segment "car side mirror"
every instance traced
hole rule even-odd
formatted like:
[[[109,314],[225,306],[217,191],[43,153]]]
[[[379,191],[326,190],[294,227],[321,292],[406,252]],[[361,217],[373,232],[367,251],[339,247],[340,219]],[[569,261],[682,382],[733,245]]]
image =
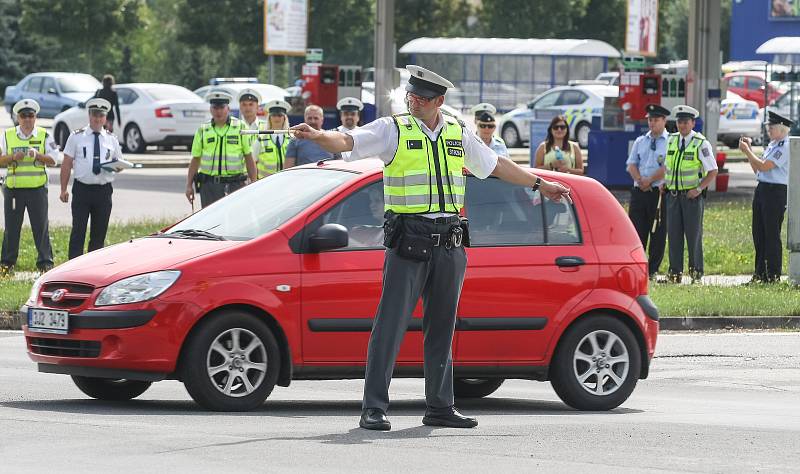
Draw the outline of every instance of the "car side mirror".
[[[49,88],[47,91],[48,95],[49,94],[57,95],[57,92],[55,88]]]
[[[322,226],[309,238],[309,246],[312,251],[317,252],[347,247],[349,240],[347,228],[340,224],[330,223]]]

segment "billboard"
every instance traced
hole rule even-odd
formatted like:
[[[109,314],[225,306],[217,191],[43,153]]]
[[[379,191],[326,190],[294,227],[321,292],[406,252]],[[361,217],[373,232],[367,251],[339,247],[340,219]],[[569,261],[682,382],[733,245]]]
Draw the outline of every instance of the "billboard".
[[[653,56],[657,56],[658,12],[658,0],[627,0],[627,20],[625,44],[625,52],[632,55]]]
[[[264,54],[269,55],[288,55],[305,56],[307,47],[308,7],[308,0],[264,0]]]
[[[769,20],[800,20],[800,0],[769,0]]]

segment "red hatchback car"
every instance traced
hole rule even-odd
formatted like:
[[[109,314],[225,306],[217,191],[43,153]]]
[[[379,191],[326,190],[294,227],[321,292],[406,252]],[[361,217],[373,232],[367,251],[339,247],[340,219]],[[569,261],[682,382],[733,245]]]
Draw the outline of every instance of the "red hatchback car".
[[[771,104],[781,96],[785,91],[774,85],[765,81],[765,73],[762,71],[739,71],[725,74],[723,80],[727,85],[727,89],[737,94],[745,99],[757,102],[760,109],[765,106],[765,87],[768,87],[767,96],[767,103]]]
[[[287,387],[292,380],[363,378],[370,329],[381,291],[383,211],[382,163],[375,159],[356,162],[328,161],[287,170],[255,183],[198,212],[161,233],[97,250],[53,269],[36,281],[23,311],[28,323],[24,330],[29,355],[41,372],[68,374],[83,392],[97,399],[122,400],[139,396],[156,380],[180,379],[193,399],[208,410],[247,411],[262,404],[276,384]],[[470,220],[471,243],[453,347],[457,397],[482,397],[493,393],[506,378],[549,380],[562,401],[577,409],[608,410],[627,400],[638,380],[647,376],[659,329],[658,312],[649,297],[646,259],[634,228],[616,199],[598,182],[578,176],[541,172],[571,187],[573,204],[550,202],[537,192],[497,180],[468,177],[465,212]],[[423,377],[421,311],[418,305],[399,355],[394,376]]]

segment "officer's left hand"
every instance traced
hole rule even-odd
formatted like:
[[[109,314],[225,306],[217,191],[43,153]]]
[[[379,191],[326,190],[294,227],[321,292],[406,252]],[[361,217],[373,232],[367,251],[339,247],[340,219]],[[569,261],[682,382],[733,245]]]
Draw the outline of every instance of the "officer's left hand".
[[[294,138],[314,140],[322,136],[322,132],[311,127],[304,123],[302,123],[289,128],[291,129],[288,129],[294,131]]]
[[[694,199],[701,195],[702,191],[698,188],[693,188],[695,189],[690,189],[687,193],[687,197],[690,199]]]
[[[570,200],[569,196],[570,190],[564,186],[559,183],[542,180],[540,187],[541,193],[546,197],[551,200],[555,202],[560,202],[562,198],[567,198],[565,199]]]

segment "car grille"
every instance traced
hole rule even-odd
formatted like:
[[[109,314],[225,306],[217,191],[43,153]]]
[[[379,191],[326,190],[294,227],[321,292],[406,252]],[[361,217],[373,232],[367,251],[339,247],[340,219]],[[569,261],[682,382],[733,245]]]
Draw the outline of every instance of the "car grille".
[[[68,309],[81,306],[91,295],[94,289],[93,286],[84,284],[63,282],[50,282],[43,285],[41,292],[42,303],[47,307]],[[61,289],[67,291],[59,301],[53,301],[52,297],[54,292]]]
[[[99,357],[101,346],[100,341],[86,341],[50,338],[30,338],[31,353],[48,356],[92,358]]]

